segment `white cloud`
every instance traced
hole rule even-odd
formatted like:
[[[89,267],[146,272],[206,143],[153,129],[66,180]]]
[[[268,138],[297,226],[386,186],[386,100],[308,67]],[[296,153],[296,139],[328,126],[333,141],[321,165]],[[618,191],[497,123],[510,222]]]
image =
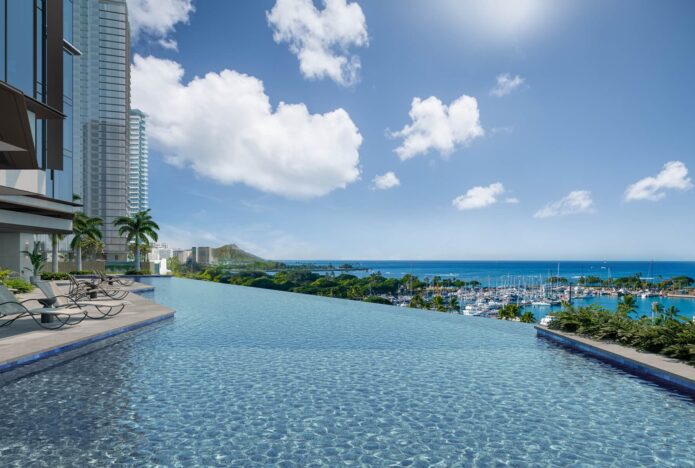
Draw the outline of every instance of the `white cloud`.
[[[397,177],[394,172],[390,171],[382,175],[377,175],[372,181],[374,187],[381,190],[385,190],[390,189],[396,187],[400,185],[400,181]]]
[[[690,190],[693,186],[691,180],[688,176],[688,170],[684,163],[677,161],[672,161],[666,163],[660,173],[653,177],[646,177],[631,185],[627,189],[625,193],[625,201],[644,200],[657,201],[661,199],[666,195],[664,191],[669,189],[678,190]]]
[[[273,37],[276,43],[289,42],[290,51],[298,57],[302,74],[309,79],[321,79],[327,77],[342,85],[350,85],[357,81],[361,64],[358,55],[351,55],[349,49],[353,46],[368,46],[366,19],[358,3],[345,0],[324,0],[324,7],[322,11],[315,7],[313,0],[277,0],[274,6],[267,14],[268,23],[273,30]]]
[[[494,88],[490,91],[490,94],[497,97],[501,97],[505,96],[509,94],[520,86],[524,83],[524,78],[518,75],[512,77],[509,73],[504,73],[499,75],[496,79],[496,84]]]
[[[537,211],[534,215],[535,218],[543,218],[574,214],[587,213],[591,213],[595,212],[594,203],[591,197],[591,192],[583,190],[569,192],[567,196],[555,202],[549,204]]]
[[[346,111],[339,109],[323,114],[310,114],[305,104],[288,104],[281,102],[273,110],[261,81],[254,77],[229,70],[194,78],[188,83],[182,83],[184,69],[174,61],[136,55],[132,67],[132,104],[149,115],[148,132],[152,144],[158,147],[171,163],[181,167],[190,167],[198,174],[224,184],[243,183],[262,191],[294,198],[308,198],[322,196],[337,188],[343,188],[359,178],[359,148],[362,142],[362,136]]]
[[[431,150],[435,150],[445,156],[452,152],[456,145],[466,146],[474,139],[485,134],[480,124],[480,116],[477,101],[474,97],[463,95],[447,106],[436,97],[432,96],[423,100],[417,97],[412,100],[411,109],[409,113],[412,123],[401,130],[391,134],[391,136],[404,139],[403,143],[395,150],[401,160],[409,159],[419,154],[424,154]]]
[[[159,45],[166,49],[176,51],[178,51],[178,46],[177,41],[174,40],[169,38],[162,38],[157,41]]]
[[[468,190],[465,195],[461,195],[457,197],[452,201],[452,205],[460,211],[484,208],[492,205],[498,203],[499,199],[506,191],[502,183],[498,182],[487,186],[477,186]],[[511,204],[519,203],[519,199],[512,197],[507,197],[504,201]]]
[[[490,130],[493,135],[498,134],[505,134],[509,135],[514,133],[515,129],[515,125],[512,125],[508,126],[494,127]]]
[[[175,24],[180,23],[188,24],[191,15],[195,10],[192,0],[127,0],[129,22],[132,36],[136,41],[143,34],[150,36],[166,49],[177,50],[177,42],[167,36],[174,31]]]

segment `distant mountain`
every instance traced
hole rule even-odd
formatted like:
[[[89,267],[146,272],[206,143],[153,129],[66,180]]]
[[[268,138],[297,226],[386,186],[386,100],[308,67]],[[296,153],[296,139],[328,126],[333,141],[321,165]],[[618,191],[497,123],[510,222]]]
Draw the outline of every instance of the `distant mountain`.
[[[224,262],[254,262],[263,261],[264,259],[249,253],[243,250],[234,244],[228,244],[217,248],[213,248],[213,256],[215,261]]]

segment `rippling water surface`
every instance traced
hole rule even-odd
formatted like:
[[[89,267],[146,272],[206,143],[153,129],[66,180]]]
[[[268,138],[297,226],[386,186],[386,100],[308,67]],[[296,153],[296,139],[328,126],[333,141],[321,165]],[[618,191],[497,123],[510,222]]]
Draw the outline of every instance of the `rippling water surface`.
[[[178,309],[174,321],[53,367],[4,384],[1,403],[0,462],[3,466],[206,465],[268,464],[334,466],[349,464],[420,466],[435,464],[477,466],[695,466],[695,401],[538,339],[529,325],[178,279],[154,279],[156,301]]]

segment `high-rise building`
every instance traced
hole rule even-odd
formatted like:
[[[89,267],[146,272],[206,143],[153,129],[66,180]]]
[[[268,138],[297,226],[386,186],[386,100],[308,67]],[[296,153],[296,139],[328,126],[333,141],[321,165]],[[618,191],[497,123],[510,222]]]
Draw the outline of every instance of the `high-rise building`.
[[[127,257],[127,248],[125,238],[121,237],[113,223],[116,218],[127,214],[128,141],[130,93],[130,38],[126,0],[73,0],[77,8],[74,25],[75,45],[83,52],[75,81],[75,93],[80,99],[80,105],[75,111],[76,130],[75,135],[75,170],[82,175],[76,185],[83,198],[85,212],[91,216],[97,216],[103,220],[102,234],[107,260],[124,261]]]
[[[130,110],[129,135],[129,167],[128,190],[128,212],[132,214],[149,209],[148,198],[148,144],[146,132],[146,116],[142,111],[135,109]]]
[[[174,249],[172,253],[173,258],[176,258],[180,264],[184,264],[190,259],[192,254],[191,250],[178,249]]]
[[[37,234],[66,234],[72,231],[72,218],[76,205],[71,202],[73,190],[72,164],[73,150],[72,128],[74,99],[72,83],[73,77],[73,59],[80,54],[72,42],[72,0],[0,0],[0,227],[0,265],[27,276],[28,260],[20,252],[31,247]]]
[[[214,253],[212,247],[192,247],[191,253],[191,257],[195,263],[202,265],[209,265],[214,263]]]

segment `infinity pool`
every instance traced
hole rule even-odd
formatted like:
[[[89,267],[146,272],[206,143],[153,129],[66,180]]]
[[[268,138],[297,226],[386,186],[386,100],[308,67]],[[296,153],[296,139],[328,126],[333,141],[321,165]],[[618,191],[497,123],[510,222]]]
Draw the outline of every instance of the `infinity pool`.
[[[415,466],[434,464],[476,466],[695,466],[695,401],[538,339],[529,325],[179,279],[153,279],[156,301],[178,309],[174,320],[69,361],[3,384],[0,405],[0,465],[7,466],[201,465],[205,466],[266,464],[336,466],[349,464]]]

